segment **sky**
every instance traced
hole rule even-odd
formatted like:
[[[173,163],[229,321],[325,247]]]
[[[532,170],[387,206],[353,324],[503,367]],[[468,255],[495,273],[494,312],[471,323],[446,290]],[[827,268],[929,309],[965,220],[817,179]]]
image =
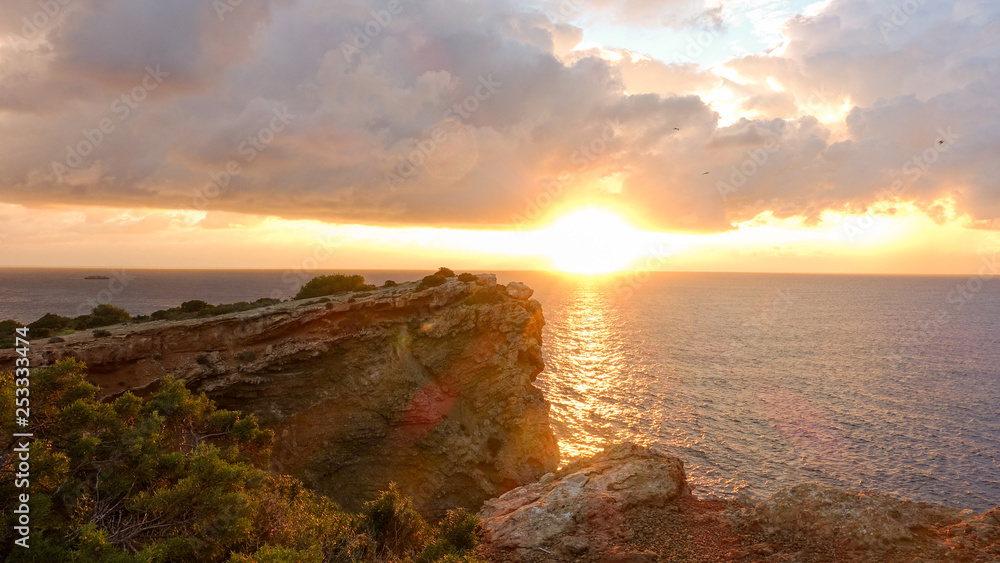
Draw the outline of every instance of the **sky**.
[[[0,14],[0,266],[330,269],[433,269],[441,265],[478,270],[557,269],[590,273],[621,269],[970,275],[997,261],[1000,237],[1000,3],[982,0],[357,0],[160,0],[41,0],[4,3]]]

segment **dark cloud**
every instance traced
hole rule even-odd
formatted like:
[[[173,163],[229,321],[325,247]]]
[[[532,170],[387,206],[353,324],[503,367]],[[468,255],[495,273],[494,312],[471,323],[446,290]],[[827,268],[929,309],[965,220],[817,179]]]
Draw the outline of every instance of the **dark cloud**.
[[[766,211],[815,219],[825,210],[865,209],[901,181],[893,196],[928,208],[946,198],[984,227],[1000,216],[997,104],[1000,34],[994,4],[963,1],[928,3],[897,26],[881,2],[833,1],[821,15],[789,19],[786,44],[778,51],[729,61],[735,77],[724,79],[694,65],[671,65],[623,51],[571,50],[582,38],[579,28],[517,3],[500,1],[244,2],[220,16],[211,2],[82,1],[72,4],[31,37],[8,41],[0,49],[0,104],[7,147],[0,159],[0,201],[32,204],[54,203],[196,209],[373,224],[509,227],[553,180],[564,182],[564,201],[599,198],[635,209],[644,223],[657,228],[714,232]],[[621,17],[637,18],[667,9],[688,13],[706,25],[719,25],[699,2],[632,2],[619,5]],[[755,117],[724,125],[707,93],[720,86],[734,92],[733,107]],[[816,119],[846,101],[854,108],[837,124]],[[577,6],[610,10],[610,4],[595,0]],[[30,16],[5,6],[9,22]],[[915,174],[908,162],[930,155]]]

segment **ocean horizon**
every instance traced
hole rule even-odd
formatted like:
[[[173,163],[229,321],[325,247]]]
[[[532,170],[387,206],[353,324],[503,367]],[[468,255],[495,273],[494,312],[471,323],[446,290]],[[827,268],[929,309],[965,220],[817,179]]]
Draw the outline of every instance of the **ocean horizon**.
[[[1000,412],[1000,283],[959,276],[696,273],[692,272],[625,273],[606,277],[498,271],[499,282],[521,281],[534,289],[546,317],[543,350],[546,366],[537,383],[552,405],[551,416],[564,461],[593,454],[610,441],[629,440],[661,448],[683,459],[697,495],[764,497],[787,485],[810,481],[846,488],[874,490],[903,498],[982,510],[1000,504]],[[145,270],[10,268],[0,270],[0,317],[30,322],[48,312],[74,317],[105,301],[140,316],[197,298],[215,304],[293,295],[302,281],[329,271],[297,275],[281,270]],[[364,274],[368,283],[415,281],[430,272],[409,270],[338,271]],[[110,279],[83,279],[92,274]]]

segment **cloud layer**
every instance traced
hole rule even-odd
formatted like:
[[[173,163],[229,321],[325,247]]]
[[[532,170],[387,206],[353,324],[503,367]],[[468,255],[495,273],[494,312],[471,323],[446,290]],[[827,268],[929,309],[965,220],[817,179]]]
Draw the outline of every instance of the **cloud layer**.
[[[859,212],[884,199],[913,202],[935,219],[964,218],[983,228],[1000,228],[1000,115],[999,111],[1000,7],[994,2],[965,0],[889,3],[861,0],[833,0],[812,17],[798,16],[785,22],[785,44],[769,54],[733,59],[715,72],[692,64],[667,64],[628,51],[571,50],[581,39],[581,30],[534,7],[500,0],[379,0],[353,2],[244,0],[237,6],[193,0],[73,0],[47,14],[37,4],[1,7],[0,109],[6,148],[0,155],[0,201],[30,205],[71,204],[222,211],[362,224],[510,228],[541,202],[603,201],[629,209],[644,225],[666,230],[719,231],[766,211],[816,220],[826,211]],[[676,25],[705,26],[706,7],[696,2],[635,2],[616,12],[621,20],[660,12]],[[597,0],[574,5],[583,10],[613,9]]]

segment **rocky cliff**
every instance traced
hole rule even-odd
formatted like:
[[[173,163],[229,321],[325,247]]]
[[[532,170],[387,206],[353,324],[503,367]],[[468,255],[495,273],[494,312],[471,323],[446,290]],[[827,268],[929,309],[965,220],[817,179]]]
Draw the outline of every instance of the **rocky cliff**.
[[[263,425],[275,431],[274,469],[296,475],[350,509],[395,481],[424,514],[437,515],[450,507],[478,508],[482,502],[554,470],[558,462],[558,447],[548,422],[548,405],[532,382],[542,369],[541,332],[544,323],[540,303],[530,299],[531,289],[513,283],[509,292],[490,275],[480,275],[476,281],[462,282],[453,277],[439,287],[423,288],[415,282],[373,291],[284,303],[262,309],[211,318],[110,327],[111,337],[94,338],[89,332],[69,335],[59,344],[32,343],[33,366],[71,357],[87,362],[92,379],[110,394],[130,390],[147,393],[168,373],[185,380],[193,390],[206,392],[220,407],[256,413]],[[14,367],[12,350],[0,351],[0,371]]]
[[[590,561],[599,562],[704,561],[823,562],[1000,561],[1000,508],[982,513],[902,500],[873,492],[841,490],[815,484],[802,484],[785,488],[764,500],[723,501],[695,498],[687,485],[681,459],[632,444],[614,445],[590,459],[578,461],[534,483],[513,490],[486,503],[480,512],[485,540],[479,551],[489,561],[522,562]]]

